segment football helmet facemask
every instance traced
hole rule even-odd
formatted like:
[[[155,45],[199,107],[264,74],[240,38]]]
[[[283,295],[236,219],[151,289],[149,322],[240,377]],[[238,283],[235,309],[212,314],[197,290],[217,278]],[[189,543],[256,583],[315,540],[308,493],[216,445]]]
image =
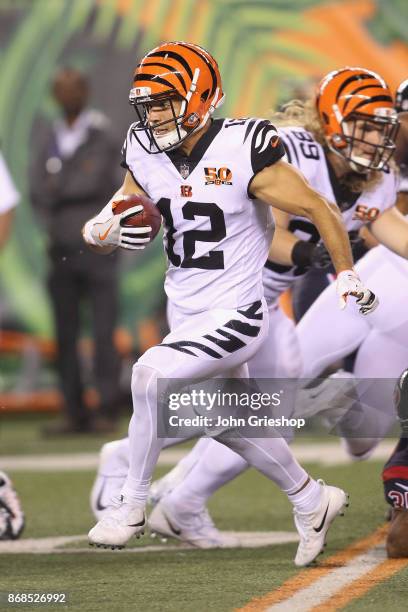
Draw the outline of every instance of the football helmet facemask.
[[[395,140],[398,129],[398,120],[391,93],[385,81],[374,72],[359,67],[347,67],[328,73],[319,84],[316,101],[317,110],[329,149],[348,162],[352,170],[359,173],[365,173],[371,170],[385,170],[395,150]],[[376,132],[374,138],[372,132]]]
[[[183,42],[172,42],[162,44],[148,53],[136,68],[132,87],[129,97],[130,104],[134,106],[139,120],[133,131],[140,145],[149,153],[159,153],[177,148],[187,137],[201,129],[214,111],[223,103],[225,96],[222,90],[221,79],[217,63],[211,55],[200,46]],[[165,110],[170,111],[165,121],[149,123],[149,110],[156,105]]]

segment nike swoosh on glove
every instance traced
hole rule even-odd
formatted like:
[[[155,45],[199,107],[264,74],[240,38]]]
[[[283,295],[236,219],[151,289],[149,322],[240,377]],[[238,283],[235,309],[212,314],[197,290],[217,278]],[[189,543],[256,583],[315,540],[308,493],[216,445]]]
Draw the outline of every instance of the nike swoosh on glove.
[[[126,221],[131,217],[138,214],[143,211],[143,205],[137,205],[119,214],[115,215],[103,223],[95,223],[90,230],[91,236],[97,246],[110,246],[121,247],[130,250],[145,249],[146,243],[150,243],[150,238],[151,226],[133,227],[125,226]]]
[[[338,274],[336,290],[339,297],[339,306],[342,311],[345,308],[347,303],[347,298],[350,294],[357,298],[356,302],[359,307],[359,311],[362,315],[366,315],[374,311],[379,304],[378,299],[375,294],[364,286],[356,273],[352,270],[345,270]]]

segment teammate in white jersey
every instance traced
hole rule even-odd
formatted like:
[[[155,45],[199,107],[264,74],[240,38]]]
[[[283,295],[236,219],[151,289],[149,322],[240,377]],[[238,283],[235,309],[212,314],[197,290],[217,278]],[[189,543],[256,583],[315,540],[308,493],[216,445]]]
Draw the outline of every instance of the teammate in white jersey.
[[[318,228],[339,274],[339,296],[344,306],[348,295],[357,295],[360,308],[366,313],[376,306],[375,296],[363,286],[352,270],[352,260],[347,235],[336,208],[313,190],[293,167],[281,160],[285,150],[270,122],[258,120],[211,120],[211,115],[224,98],[217,63],[202,47],[186,43],[166,43],[146,55],[136,69],[131,99],[141,120],[130,128],[125,147],[125,161],[129,169],[122,187],[100,214],[84,226],[84,240],[104,253],[118,247],[142,248],[148,239],[139,236],[150,228],[125,228],[122,223],[131,214],[139,214],[141,205],[114,217],[111,203],[126,193],[146,193],[155,201],[165,220],[166,230],[166,249],[169,262],[165,286],[172,310],[172,330],[161,344],[147,351],[134,366],[132,381],[134,412],[129,428],[130,450],[129,471],[120,497],[89,534],[90,543],[120,548],[133,536],[143,531],[145,523],[144,511],[152,473],[163,443],[157,436],[157,379],[162,378],[207,379],[219,375],[240,379],[248,375],[246,364],[265,339],[268,324],[262,286],[262,267],[266,258],[273,228],[269,206],[274,205],[286,212],[309,217]],[[346,503],[345,492],[315,481],[299,466],[283,438],[229,438],[227,430],[216,437],[232,448],[284,490],[293,504],[300,542],[295,562],[299,566],[311,562],[322,550],[328,526]]]

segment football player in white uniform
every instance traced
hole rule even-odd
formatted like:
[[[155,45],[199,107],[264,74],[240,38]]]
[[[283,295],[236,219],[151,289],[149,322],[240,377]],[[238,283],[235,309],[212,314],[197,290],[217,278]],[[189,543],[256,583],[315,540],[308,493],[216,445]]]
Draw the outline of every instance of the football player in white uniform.
[[[303,118],[299,119],[299,107],[296,108],[298,126],[279,129],[285,143],[290,161],[300,169],[311,185],[331,200],[337,199],[348,229],[355,232],[365,223],[369,223],[395,204],[396,182],[394,174],[389,171],[386,163],[395,147],[393,140],[396,129],[396,118],[392,108],[392,98],[387,86],[379,76],[367,70],[349,68],[329,74],[320,85],[317,113],[302,109]],[[277,231],[263,278],[269,309],[270,324],[268,338],[249,363],[249,373],[253,378],[296,377],[301,373],[298,344],[293,324],[278,308],[277,297],[297,279],[313,261],[327,261],[327,254],[322,248],[318,231],[308,219],[279,214],[281,223],[292,232]],[[243,471],[249,465],[243,458],[211,440],[201,440],[199,454],[195,448],[175,471],[155,488],[155,495],[159,496],[176,485],[195,466],[181,486],[155,509],[150,518],[151,527],[171,536],[163,518],[163,505],[167,514],[172,513],[172,523],[184,526],[183,537],[199,547],[221,542],[212,529],[206,529],[204,521],[197,520],[203,510],[205,501],[216,489]],[[333,151],[324,142],[333,143],[335,134],[348,128],[332,122],[324,131],[324,113],[331,111],[330,118],[334,115],[334,99],[337,106],[347,102],[351,114],[344,113],[351,134],[355,123],[361,126],[364,121],[372,122],[371,130],[368,125],[353,136],[364,141],[359,144],[351,139],[348,147]],[[393,209],[387,222],[385,214],[380,223],[389,226],[393,219],[402,230],[407,231],[404,220]],[[286,122],[294,121],[290,106],[285,117]],[[333,167],[338,169],[342,182],[337,177]],[[365,94],[363,99],[360,91],[363,82]],[[362,326],[367,326],[366,320],[360,317]],[[336,94],[343,89],[344,99]],[[180,513],[184,514],[184,521],[179,520]],[[285,265],[276,265],[272,258]],[[308,130],[302,127],[306,119]],[[99,491],[98,479],[94,491]],[[296,265],[289,266],[291,258]],[[354,171],[358,162],[359,172]],[[193,520],[187,521],[188,513]],[[399,249],[398,241],[393,245]]]
[[[221,375],[234,378],[248,377],[247,363],[259,348],[267,334],[268,320],[262,285],[262,271],[272,234],[271,205],[286,212],[310,218],[317,227],[327,247],[339,276],[338,292],[344,306],[349,294],[357,295],[360,309],[368,311],[376,306],[376,297],[363,286],[353,271],[349,242],[337,209],[314,191],[293,167],[282,160],[284,148],[274,128],[268,121],[227,119],[211,121],[211,114],[222,102],[224,96],[217,64],[210,54],[196,45],[179,42],[160,45],[145,56],[136,69],[131,97],[140,121],[130,127],[125,147],[125,159],[128,169],[124,184],[100,214],[86,223],[83,234],[86,242],[104,253],[118,247],[143,248],[148,239],[143,237],[150,228],[124,228],[123,221],[131,214],[138,214],[143,208],[138,206],[116,216],[112,215],[112,203],[123,194],[145,193],[156,203],[165,221],[165,244],[169,264],[164,286],[172,309],[171,332],[162,343],[146,352],[134,366],[132,380],[134,412],[129,428],[129,471],[120,497],[88,535],[91,544],[121,548],[133,535],[141,534],[145,525],[145,506],[151,479],[163,442],[157,435],[157,379],[175,378],[206,379]],[[279,437],[255,439],[228,437],[228,429],[216,438],[237,452],[286,492],[294,507],[295,523],[301,537],[295,561],[298,566],[310,563],[322,551],[328,527],[347,502],[345,491],[313,480],[295,460],[285,440]]]

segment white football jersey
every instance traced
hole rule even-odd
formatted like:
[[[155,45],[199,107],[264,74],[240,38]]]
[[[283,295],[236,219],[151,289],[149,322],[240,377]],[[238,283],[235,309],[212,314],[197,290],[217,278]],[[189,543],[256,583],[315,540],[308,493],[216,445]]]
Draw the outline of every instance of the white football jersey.
[[[273,219],[270,207],[251,198],[249,191],[252,178],[265,167],[271,165],[284,156],[285,151],[275,129],[269,121],[257,119],[216,119],[197,143],[188,158],[178,149],[167,153],[149,154],[138,142],[133,131],[135,124],[130,127],[123,150],[124,164],[132,174],[135,180],[156,204],[164,220],[164,244],[168,261],[165,288],[168,299],[187,312],[196,312],[214,308],[237,308],[263,298],[262,273],[273,232]]]
[[[397,176],[391,171],[381,173],[381,182],[371,189],[360,193],[352,193],[341,188],[328,163],[321,145],[317,143],[311,133],[300,127],[285,127],[278,130],[282,140],[285,145],[288,161],[299,169],[314,190],[320,193],[329,201],[339,205],[347,232],[359,230],[362,225],[372,222],[383,212],[395,204],[397,193]],[[303,268],[292,266],[284,266],[268,261],[265,267],[263,276],[266,300],[270,303],[276,300],[298,277],[307,271]],[[318,243],[320,238],[317,228],[306,218],[294,216],[290,220],[288,229],[300,239]]]

